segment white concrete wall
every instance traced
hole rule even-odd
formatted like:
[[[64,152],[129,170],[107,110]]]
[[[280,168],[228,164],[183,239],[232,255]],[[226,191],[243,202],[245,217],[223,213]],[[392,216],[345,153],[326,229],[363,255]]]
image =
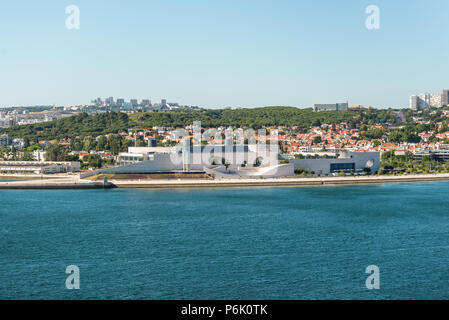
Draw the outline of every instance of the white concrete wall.
[[[296,159],[289,161],[294,164],[295,169],[301,168],[306,170],[313,171],[317,174],[327,174],[331,173],[330,168],[331,164],[348,163],[355,163],[355,170],[363,170],[367,164],[368,161],[372,161],[373,165],[371,168],[371,172],[377,172],[380,167],[380,153],[376,152],[352,152],[350,153],[343,153],[341,157],[337,159],[326,159],[322,158],[318,159]]]
[[[248,168],[240,168],[242,167],[235,168],[231,168],[227,169],[223,166],[219,166],[214,168],[205,168],[205,171],[210,174],[213,174],[216,178],[221,179],[236,179],[259,178],[278,178],[292,176],[294,175],[294,167],[292,163],[288,164],[276,165],[268,167]]]

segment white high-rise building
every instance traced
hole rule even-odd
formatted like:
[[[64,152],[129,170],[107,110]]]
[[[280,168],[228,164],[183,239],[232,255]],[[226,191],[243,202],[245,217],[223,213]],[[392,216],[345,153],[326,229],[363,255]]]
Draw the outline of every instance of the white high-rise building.
[[[422,110],[428,109],[430,106],[430,94],[428,93],[423,93],[418,95],[419,98],[418,103],[418,108]]]
[[[410,96],[410,108],[416,110],[418,110],[418,103],[419,97],[417,95],[414,95]]]
[[[442,105],[445,106],[449,106],[449,90],[445,89],[447,90],[443,90],[442,99]]]
[[[105,104],[108,105],[112,105],[114,104],[114,100],[113,97],[109,97],[105,99]]]
[[[429,108],[430,106],[430,96],[432,96],[428,93],[422,93],[422,94],[410,96],[410,108],[417,110],[424,110]]]
[[[432,107],[441,108],[443,105],[442,100],[443,102],[443,95],[441,94],[431,94],[430,97],[430,106]]]
[[[418,110],[422,110],[427,109],[431,107],[440,108],[445,105],[445,92],[447,96],[447,91],[443,91],[443,94],[438,94],[422,93],[418,95],[414,95],[410,96],[410,108]]]

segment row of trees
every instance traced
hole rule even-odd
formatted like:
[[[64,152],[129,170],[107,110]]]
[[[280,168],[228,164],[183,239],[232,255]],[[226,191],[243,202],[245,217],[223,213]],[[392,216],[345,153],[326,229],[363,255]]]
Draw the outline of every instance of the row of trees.
[[[131,146],[131,142],[125,138],[118,135],[111,135],[107,137],[103,135],[96,140],[91,138],[85,138],[83,139],[79,138],[75,138],[71,139],[71,150],[76,151],[84,151],[88,152],[93,151],[98,151],[109,150],[112,154],[116,155],[120,152],[127,151],[128,147]]]
[[[183,127],[196,121],[201,121],[202,126],[207,128],[223,126],[248,127],[255,129],[272,126],[298,126],[299,130],[304,129],[308,129],[312,126],[319,126],[324,123],[331,124],[337,124],[342,122],[346,122],[352,127],[356,128],[363,124],[370,125],[377,123],[395,122],[392,110],[364,110],[330,111],[315,112],[310,108],[306,109],[302,109],[291,107],[263,107],[265,108],[245,109],[220,109],[216,110],[206,109],[190,111],[138,113],[131,116],[134,121],[145,127],[160,126]]]
[[[383,153],[382,158],[381,167],[378,174],[409,174],[432,173],[449,173],[449,162],[439,162],[432,159],[428,156],[423,156],[421,160],[415,160],[413,154],[408,152],[403,155],[397,155],[394,151],[391,151]]]
[[[15,126],[1,130],[1,134],[7,134],[15,138],[22,138],[31,141],[37,142],[40,140],[47,140],[71,138],[75,137],[96,136],[109,133],[116,133],[124,131],[133,126],[127,114],[116,112],[109,112],[90,116],[86,113],[81,113],[77,115],[62,119],[53,121],[27,125]]]
[[[46,149],[45,157],[46,161],[79,161],[78,155],[71,155],[68,148],[65,148],[58,145],[49,145]],[[84,157],[81,164],[81,168],[99,168],[103,167],[106,163],[112,161],[106,161],[102,159],[99,155],[95,154],[91,154]]]

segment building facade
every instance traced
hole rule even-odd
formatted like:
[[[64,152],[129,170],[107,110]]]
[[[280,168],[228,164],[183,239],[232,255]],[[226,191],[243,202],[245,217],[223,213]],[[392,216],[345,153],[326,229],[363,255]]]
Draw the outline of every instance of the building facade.
[[[12,138],[6,134],[2,134],[4,135],[0,135],[0,146],[3,147],[7,147],[11,145],[12,143]]]
[[[430,107],[432,107],[441,108],[443,105],[442,101],[443,97],[443,95],[441,94],[430,94]]]
[[[449,90],[444,90],[442,96],[442,105],[445,106],[449,106]]]
[[[53,174],[57,173],[78,172],[80,171],[80,162],[52,162],[30,161],[0,161],[0,173],[5,174]]]
[[[422,93],[418,95],[414,95],[410,96],[409,104],[411,109],[418,110],[423,110],[427,109],[431,107],[441,108],[441,107],[449,105],[449,90],[444,90],[442,94],[438,94]]]
[[[313,109],[318,112],[319,111],[335,111],[348,110],[348,106],[349,106],[348,102],[344,103],[340,103],[326,104],[314,104]]]
[[[350,173],[360,173],[367,172],[376,173],[380,168],[380,152],[344,152],[337,158],[324,158],[296,159],[289,161],[294,164],[294,169],[300,169],[312,171],[316,174],[333,174],[341,172]]]

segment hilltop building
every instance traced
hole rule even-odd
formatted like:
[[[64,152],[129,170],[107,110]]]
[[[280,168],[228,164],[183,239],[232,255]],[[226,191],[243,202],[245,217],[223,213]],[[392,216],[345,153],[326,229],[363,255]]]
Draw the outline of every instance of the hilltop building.
[[[12,143],[12,139],[9,135],[5,134],[1,135],[0,136],[0,146],[3,147],[7,147],[11,145]]]
[[[315,112],[322,111],[333,111],[348,110],[348,102],[344,103],[340,103],[326,104],[314,104],[313,108]]]
[[[449,90],[444,90],[442,94],[420,93],[422,94],[414,95],[410,96],[409,101],[410,108],[416,110],[425,110],[431,107],[441,108],[442,106],[449,105]]]
[[[430,94],[430,99],[429,103],[431,107],[441,108],[443,105],[442,101],[443,97],[443,95],[441,94]]]
[[[444,90],[442,96],[442,105],[445,106],[449,106],[449,90]]]

